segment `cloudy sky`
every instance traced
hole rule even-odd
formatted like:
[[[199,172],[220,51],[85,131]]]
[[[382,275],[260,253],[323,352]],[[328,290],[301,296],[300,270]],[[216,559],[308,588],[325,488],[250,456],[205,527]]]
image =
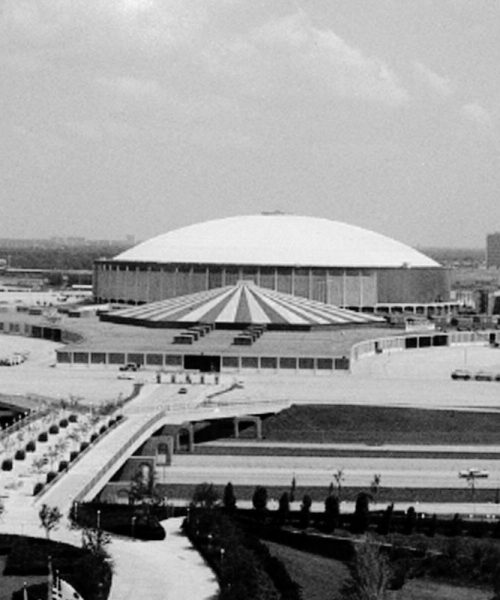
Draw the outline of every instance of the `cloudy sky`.
[[[273,210],[326,217],[366,227],[415,245],[483,246],[486,233],[500,229],[500,2],[491,0],[176,0],[0,0],[0,237],[48,237],[54,235],[81,235],[91,238],[119,238],[130,232],[142,239],[179,226],[211,218]]]

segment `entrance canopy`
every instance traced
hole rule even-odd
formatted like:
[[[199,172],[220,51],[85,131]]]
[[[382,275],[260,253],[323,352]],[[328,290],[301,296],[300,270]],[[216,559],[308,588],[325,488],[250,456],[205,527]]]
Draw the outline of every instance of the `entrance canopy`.
[[[366,314],[346,310],[327,304],[257,286],[253,282],[239,281],[236,285],[228,286],[119,310],[102,315],[102,320],[153,327],[187,327],[202,323],[212,324],[218,328],[242,328],[251,325],[262,325],[269,329],[308,329],[316,327],[358,324],[373,324],[383,322],[381,318]]]

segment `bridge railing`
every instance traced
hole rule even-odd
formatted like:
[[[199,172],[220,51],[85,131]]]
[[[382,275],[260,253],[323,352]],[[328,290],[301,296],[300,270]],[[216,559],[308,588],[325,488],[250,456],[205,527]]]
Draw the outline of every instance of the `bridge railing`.
[[[113,456],[100,468],[94,476],[77,495],[74,501],[77,502],[81,502],[85,497],[97,484],[112,467],[145,432],[164,416],[164,411],[162,410],[161,412],[157,413],[141,426]]]

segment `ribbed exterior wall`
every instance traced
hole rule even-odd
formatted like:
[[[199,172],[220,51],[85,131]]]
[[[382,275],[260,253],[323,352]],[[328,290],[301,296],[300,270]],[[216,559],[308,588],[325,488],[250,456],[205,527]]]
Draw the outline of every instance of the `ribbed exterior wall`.
[[[401,302],[432,302],[449,300],[449,279],[447,270],[438,268],[392,269],[292,268],[282,267],[191,265],[126,264],[113,261],[98,261],[95,266],[94,286],[95,296],[99,301],[115,301],[135,304],[150,302],[233,284],[242,279],[252,280],[259,286],[340,306],[361,308],[372,307],[378,303]]]
[[[437,268],[420,268],[416,269],[381,269],[377,271],[378,287],[378,303],[406,303],[419,302],[423,303],[444,302],[450,300],[450,291],[449,270]]]

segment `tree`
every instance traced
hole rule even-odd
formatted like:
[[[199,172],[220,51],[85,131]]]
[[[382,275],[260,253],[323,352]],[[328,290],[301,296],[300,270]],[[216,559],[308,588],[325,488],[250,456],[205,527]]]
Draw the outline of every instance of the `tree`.
[[[294,502],[295,501],[296,483],[295,473],[292,478],[289,497],[290,502]]]
[[[110,535],[105,531],[100,528],[82,528],[82,548],[89,550],[93,554],[104,558],[108,558],[108,554],[105,548],[108,546],[111,541]]]
[[[381,535],[387,535],[391,529],[394,504],[389,504],[386,509],[379,524],[378,531]]]
[[[355,549],[355,556],[353,562],[350,566],[352,580],[345,585],[343,591],[343,597],[349,600],[382,600],[386,597],[386,593],[390,577],[390,571],[387,560],[381,553],[380,548],[376,545],[369,541],[357,545]]]
[[[370,495],[364,492],[360,492],[357,496],[356,500],[354,516],[353,521],[353,531],[357,533],[364,533],[368,527],[369,521],[369,507]]]
[[[289,495],[286,491],[282,493],[279,499],[279,504],[277,513],[278,523],[281,525],[283,525],[288,517],[290,512],[290,504]]]
[[[216,505],[219,501],[219,495],[217,491],[212,483],[203,482],[203,483],[197,485],[193,493],[192,501],[194,505],[209,509]]]
[[[416,527],[417,521],[417,517],[415,509],[412,505],[407,509],[404,528],[404,533],[407,535],[411,535]]]
[[[50,533],[52,530],[57,528],[62,517],[62,515],[58,507],[51,507],[46,504],[43,504],[39,512],[40,523],[41,522],[40,526],[45,529],[47,539],[50,539]]]
[[[334,531],[338,527],[340,514],[339,502],[337,497],[333,494],[329,494],[325,500],[325,509],[324,520],[325,530],[330,533]]]
[[[235,510],[236,506],[236,499],[233,486],[231,482],[228,482],[224,489],[223,498],[223,504],[226,511],[231,512]]]
[[[374,474],[372,481],[370,485],[370,491],[373,497],[376,497],[378,493],[381,486],[381,474]]]
[[[262,486],[257,486],[254,491],[252,498],[252,503],[254,508],[257,512],[262,513],[267,509],[267,502],[268,498],[267,489]]]
[[[333,477],[335,481],[337,488],[337,494],[339,501],[340,502],[341,502],[342,485],[344,481],[345,478],[344,473],[344,469],[338,469],[337,471],[333,473]]]
[[[312,497],[307,494],[305,494],[302,501],[300,513],[300,526],[305,529],[309,526],[310,518],[310,511],[312,504]]]

